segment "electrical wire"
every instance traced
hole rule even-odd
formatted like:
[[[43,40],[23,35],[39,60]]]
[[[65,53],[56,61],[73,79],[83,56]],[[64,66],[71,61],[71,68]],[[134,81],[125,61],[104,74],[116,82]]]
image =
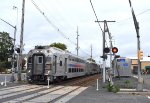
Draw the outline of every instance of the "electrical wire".
[[[146,9],[148,10],[145,10],[135,16],[139,16],[145,13],[150,11],[150,9]],[[118,23],[123,22],[127,20],[132,19],[131,17],[124,19],[117,22],[115,23]]]
[[[55,29],[66,39],[72,43],[72,44],[77,45],[77,44],[72,41],[68,38],[67,37],[58,27],[51,22],[45,14],[33,0],[31,0],[33,4],[36,8],[44,17],[51,26]],[[89,56],[91,56],[89,54],[84,51],[80,48],[81,51],[85,54]]]
[[[33,0],[31,0],[33,4],[36,8],[44,17],[51,26],[56,30],[58,31],[56,32],[59,32],[62,36],[73,44],[76,45],[76,43],[75,43],[68,38],[67,37],[55,24],[53,24],[45,14],[38,6]]]
[[[54,7],[56,7],[57,11],[59,13],[59,16],[56,16],[60,18],[61,17],[61,19],[63,19],[63,22],[65,22],[65,24],[67,24],[67,30],[68,28],[73,28],[73,26],[71,24],[67,22],[66,19],[64,17],[63,13],[60,10],[62,10],[64,8],[60,5],[60,3],[56,0],[57,3],[56,4],[59,4],[58,6],[54,6]],[[42,6],[42,8],[44,8],[44,10],[46,10],[47,12],[51,12],[51,10],[55,10],[53,7],[49,6],[49,8],[48,9],[46,4],[49,4],[49,3],[46,3],[46,4],[39,0],[37,1],[40,2],[40,6]],[[55,17],[53,15],[50,15],[50,16],[54,21],[59,21],[55,19]],[[61,25],[61,23],[59,23],[59,28],[64,28],[64,26],[63,25]],[[49,9],[51,7],[51,9]],[[49,15],[47,14],[47,16]],[[37,2],[36,2],[37,5]],[[45,2],[45,1],[44,1]],[[52,5],[53,6],[53,5]],[[61,8],[60,8],[61,7]],[[66,27],[65,27],[66,28]],[[73,35],[72,35],[73,36]],[[71,37],[71,36],[70,37]]]
[[[91,0],[90,1],[92,8],[93,11],[97,21],[99,21],[95,11],[94,8],[94,7]],[[98,23],[98,24],[102,32],[102,36],[103,35],[103,31],[101,26],[99,22]]]

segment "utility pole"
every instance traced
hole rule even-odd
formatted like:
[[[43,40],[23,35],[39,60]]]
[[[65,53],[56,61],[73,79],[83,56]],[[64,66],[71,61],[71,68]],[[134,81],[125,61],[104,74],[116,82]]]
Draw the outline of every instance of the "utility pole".
[[[116,22],[114,21],[109,21],[103,20],[105,21],[94,21],[97,22],[103,22],[104,24],[103,38],[103,50],[102,48],[103,52],[103,56],[106,55],[104,51],[106,39],[105,41],[106,36],[105,38],[105,33],[109,31],[107,24],[107,22]],[[105,59],[107,58],[103,58],[103,81],[105,84],[106,78],[106,69],[105,71],[106,66],[106,62]]]
[[[113,72],[112,63],[112,54],[113,56],[112,51],[113,46],[112,43],[112,38],[111,33],[109,37],[110,41],[110,73],[109,71],[110,75],[109,73],[110,77],[110,81],[113,86],[112,76]]]
[[[130,0],[129,1],[129,2],[132,14],[135,28],[137,36],[137,50],[138,64],[138,83],[137,90],[139,91],[143,91],[143,86],[141,82],[143,82],[141,76],[140,63],[140,59],[138,53],[139,52],[141,48],[140,47],[140,41],[139,28],[139,22],[137,22],[136,16],[135,16],[133,8]]]
[[[92,60],[92,43],[91,45],[91,62]]]
[[[78,35],[79,37],[78,32],[78,25],[77,28],[77,39],[76,37],[77,41],[77,48],[76,46],[77,52],[77,56],[78,56],[79,44],[78,45],[79,40],[78,42]]]
[[[25,4],[25,0],[23,0],[22,7],[22,15],[21,24],[21,28],[20,41],[20,50],[19,61],[19,65],[20,63],[18,70],[18,81],[21,81],[21,77],[22,65],[22,58],[23,44],[23,38],[24,24],[24,18]]]

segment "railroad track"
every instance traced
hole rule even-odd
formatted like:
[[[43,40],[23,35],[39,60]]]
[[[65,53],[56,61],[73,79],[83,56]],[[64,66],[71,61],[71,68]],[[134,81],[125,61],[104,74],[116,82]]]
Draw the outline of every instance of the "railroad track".
[[[98,76],[100,75],[95,75],[81,80],[80,81],[76,81],[75,83],[71,84],[71,86],[78,86],[72,90],[67,92],[68,93],[63,94],[60,96],[48,102],[49,103],[62,102],[61,98],[62,98],[68,95],[69,94],[70,94],[83,87],[87,87],[92,84],[95,80],[99,78]]]
[[[13,97],[9,98],[12,100],[4,102],[5,103],[26,103],[30,102],[35,103],[33,102],[38,103],[49,103],[62,102],[64,97],[65,99],[67,95],[73,95],[77,94],[86,89],[89,85],[93,84],[94,81],[97,81],[95,80],[101,76],[97,75],[92,75],[94,76],[90,76],[85,78],[77,78],[75,79],[62,82],[58,85],[59,84],[55,84],[51,85],[49,89],[48,90],[45,85],[44,88],[45,86],[44,90],[32,93],[28,95],[23,96],[19,98],[15,98],[11,99]],[[29,89],[30,90],[26,89],[29,90],[25,92],[33,91]],[[2,98],[5,99],[7,98]],[[0,101],[1,103],[1,99]]]

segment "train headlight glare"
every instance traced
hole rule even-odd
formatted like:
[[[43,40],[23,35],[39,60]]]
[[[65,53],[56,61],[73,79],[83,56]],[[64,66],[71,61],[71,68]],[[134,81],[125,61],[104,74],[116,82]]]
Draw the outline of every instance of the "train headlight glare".
[[[30,73],[32,71],[30,70],[27,72]]]

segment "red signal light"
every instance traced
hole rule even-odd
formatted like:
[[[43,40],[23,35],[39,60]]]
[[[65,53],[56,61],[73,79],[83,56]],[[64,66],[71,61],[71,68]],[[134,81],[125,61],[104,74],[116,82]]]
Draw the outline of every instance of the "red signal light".
[[[113,47],[112,50],[113,53],[117,53],[118,52],[118,48],[117,47]]]

